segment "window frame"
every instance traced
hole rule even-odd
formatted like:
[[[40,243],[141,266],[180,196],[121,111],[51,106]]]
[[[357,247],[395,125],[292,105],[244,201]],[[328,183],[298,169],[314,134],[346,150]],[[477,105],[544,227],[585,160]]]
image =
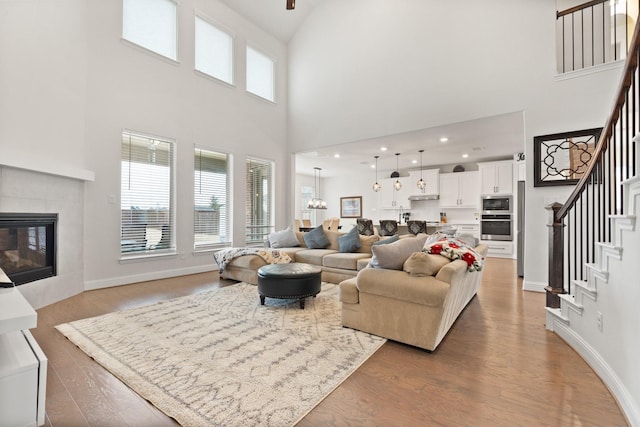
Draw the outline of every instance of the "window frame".
[[[120,251],[120,261],[162,256],[177,254],[176,241],[176,151],[177,144],[175,139],[157,136],[141,132],[123,129],[121,133],[120,174],[120,230],[121,234]],[[156,237],[158,232],[156,225],[160,225],[160,239],[153,248],[147,247],[148,243],[147,236],[149,232],[148,228],[154,228],[145,226],[144,244],[145,248],[141,250],[124,250],[125,232],[125,216],[123,206],[125,199],[123,192],[125,173],[123,169],[127,163],[129,167],[127,178],[131,178],[131,137],[168,144],[167,164],[169,168],[167,181],[169,205],[166,209],[167,221],[161,224],[154,222]],[[129,160],[125,162],[125,139],[129,135]],[[140,238],[140,226],[132,221],[131,225],[137,230],[136,237]],[[160,217],[160,210],[156,209],[156,218]],[[147,208],[147,216],[152,210]],[[169,232],[168,237],[164,235],[165,231]],[[134,209],[130,209],[132,218]],[[152,163],[140,163],[146,165]]]
[[[275,199],[276,161],[253,156],[247,156],[245,159],[245,183],[246,187],[245,204],[245,246],[251,247],[254,246],[262,246],[269,233],[275,230]],[[262,224],[254,225],[253,218],[253,209],[250,209],[249,203],[250,199],[254,193],[254,187],[249,188],[250,184],[254,184],[254,179],[250,177],[252,167],[251,162],[255,162],[264,165],[269,164],[270,168],[270,182],[268,188],[269,193],[268,210],[268,224]],[[250,228],[259,228],[265,229],[260,240],[256,239],[250,239],[250,235],[256,235],[256,233],[251,231]]]
[[[134,2],[139,0],[122,0],[121,40],[122,40],[131,45],[141,49],[146,52],[156,55],[161,58],[174,62],[178,62],[179,54],[179,24],[178,9],[179,5],[176,0],[154,0],[173,4],[174,16],[173,30],[174,30],[172,52],[173,56],[168,55],[164,52],[159,51],[148,45],[145,45],[140,39],[136,40],[129,35],[125,34],[127,30],[126,25],[126,2]]]
[[[235,62],[236,58],[235,45],[235,35],[225,27],[217,23],[213,20],[200,13],[196,13],[194,16],[194,69],[197,73],[229,86],[235,87]],[[211,27],[215,30],[227,36],[228,36],[230,44],[230,56],[228,65],[229,67],[230,81],[208,72],[198,67],[198,38],[197,34],[198,20]]]
[[[194,145],[194,169],[193,173],[194,183],[193,187],[194,205],[194,217],[193,236],[194,240],[193,245],[194,251],[201,252],[219,248],[232,246],[233,238],[232,234],[233,226],[233,155],[227,151],[213,149],[209,147],[201,145]],[[198,224],[197,215],[198,217],[198,206],[196,200],[197,196],[196,193],[198,166],[198,155],[198,151],[205,151],[219,155],[224,155],[226,164],[225,173],[226,181],[224,190],[225,194],[224,204],[228,207],[225,210],[225,216],[224,220],[226,225],[225,229],[227,236],[224,241],[216,243],[211,243],[197,244],[196,236]]]
[[[247,43],[245,49],[245,65],[246,63],[245,78],[246,81],[245,88],[246,93],[273,104],[276,104],[277,96],[276,97],[277,87],[276,83],[277,77],[277,61],[276,57],[259,48],[254,45]],[[271,71],[271,88],[272,100],[259,93],[253,91],[249,89],[250,81],[250,67],[249,54],[250,50],[253,51],[261,57],[270,61],[272,66]]]

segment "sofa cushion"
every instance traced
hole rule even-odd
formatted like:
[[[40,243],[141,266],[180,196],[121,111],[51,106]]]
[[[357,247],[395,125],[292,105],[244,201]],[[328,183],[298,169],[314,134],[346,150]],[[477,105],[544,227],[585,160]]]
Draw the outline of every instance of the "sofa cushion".
[[[345,234],[338,237],[339,251],[343,253],[349,253],[357,251],[361,246],[361,242],[357,227],[353,227],[349,232]]]
[[[280,231],[275,231],[269,234],[268,237],[270,247],[273,248],[294,247],[299,246],[299,242],[294,229],[290,226],[285,229]]]
[[[372,252],[373,256],[371,262],[372,268],[384,269],[401,270],[405,261],[412,253],[421,251],[427,236],[416,237],[401,239],[395,242],[389,244],[372,246]]]
[[[359,271],[370,266],[371,258],[372,257],[367,257],[369,258],[358,259],[356,265],[357,271]]]
[[[424,252],[413,252],[403,264],[403,270],[413,276],[435,276],[440,270],[443,267],[451,261],[447,258],[439,255],[428,254]]]
[[[369,254],[357,253],[336,253],[325,255],[322,259],[322,266],[332,268],[344,269],[357,271],[357,264],[358,260],[363,259],[367,259],[370,257]]]
[[[368,236],[360,235],[360,239],[361,245],[359,249],[358,250],[359,253],[365,253],[371,255],[371,247],[375,242],[379,241],[379,237],[376,235],[372,235]]]
[[[328,247],[331,243],[325,234],[322,226],[319,226],[308,232],[304,234],[304,239],[306,246],[310,249],[322,249]]]
[[[373,243],[373,245],[379,245],[392,243],[400,239],[400,236],[396,234],[392,236],[380,238],[377,242]]]
[[[296,252],[295,257],[296,262],[306,263],[315,265],[322,266],[322,259],[327,255],[338,253],[338,251],[330,249],[316,249],[310,250],[309,249],[305,250]]]
[[[402,271],[384,269],[380,270],[372,269],[364,269],[358,273],[356,279],[357,287],[361,293],[377,295],[418,304],[436,307],[441,307],[444,303],[450,287],[448,283],[439,280],[432,276],[424,277],[419,277],[411,276]]]

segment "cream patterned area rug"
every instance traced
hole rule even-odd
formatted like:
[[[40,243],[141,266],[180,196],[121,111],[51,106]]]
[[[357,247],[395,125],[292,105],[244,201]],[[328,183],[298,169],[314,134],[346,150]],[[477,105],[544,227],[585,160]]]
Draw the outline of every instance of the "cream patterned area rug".
[[[266,299],[266,306],[261,306],[256,286],[241,283],[203,293],[60,325],[55,327],[81,349],[143,397],[184,426],[245,426],[256,425],[283,426],[295,424],[352,373],[384,343],[385,339],[341,326],[338,285],[322,283],[322,292],[315,298],[307,298],[304,311],[300,309],[297,300]]]

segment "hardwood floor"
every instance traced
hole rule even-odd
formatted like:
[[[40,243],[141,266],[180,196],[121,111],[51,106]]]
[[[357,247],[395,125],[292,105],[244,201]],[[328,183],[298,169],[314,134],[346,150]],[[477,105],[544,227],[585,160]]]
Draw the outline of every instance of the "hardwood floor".
[[[297,425],[301,426],[356,425],[412,426],[419,425],[468,426],[625,426],[626,421],[608,390],[583,360],[556,335],[545,330],[544,294],[522,291],[513,260],[488,258],[479,294],[470,302],[438,349],[432,353],[394,342],[388,342]],[[48,426],[173,426],[177,424],[131,390],[78,349],[53,328],[57,324],[233,284],[233,281],[220,280],[214,272],[86,292],[38,310],[38,328],[31,331],[49,359],[46,409]]]

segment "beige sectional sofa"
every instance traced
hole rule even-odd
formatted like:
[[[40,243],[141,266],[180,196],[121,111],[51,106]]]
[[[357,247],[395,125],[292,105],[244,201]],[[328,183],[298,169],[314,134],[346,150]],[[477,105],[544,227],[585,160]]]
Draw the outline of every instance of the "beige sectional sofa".
[[[356,276],[340,283],[342,310],[342,322],[344,326],[370,333],[432,351],[438,346],[461,312],[477,292],[482,279],[482,271],[469,272],[465,261],[460,259],[445,263],[434,275],[424,276],[414,276],[403,270],[377,269],[370,268],[361,270]],[[487,252],[487,246],[481,244],[474,249],[484,257]]]
[[[294,262],[308,263],[322,268],[322,281],[338,284],[342,281],[353,277],[368,264],[371,258],[371,245],[380,239],[378,235],[368,236],[360,236],[361,247],[355,253],[340,252],[338,238],[342,233],[336,231],[326,230],[325,234],[330,242],[329,246],[323,249],[311,249],[307,248],[302,232],[295,232],[299,246],[279,248],[279,250],[288,254]],[[266,261],[257,255],[248,255],[235,258],[227,264],[221,274],[221,278],[243,281],[248,283],[257,284],[257,272],[260,267],[266,265]]]

